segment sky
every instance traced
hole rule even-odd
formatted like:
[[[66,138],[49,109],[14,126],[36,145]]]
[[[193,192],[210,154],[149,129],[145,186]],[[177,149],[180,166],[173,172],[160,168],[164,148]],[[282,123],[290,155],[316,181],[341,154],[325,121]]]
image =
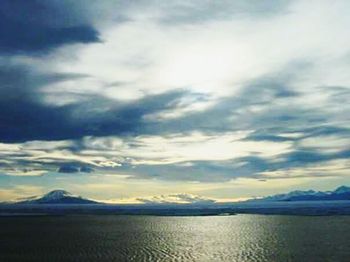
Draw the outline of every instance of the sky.
[[[341,185],[350,185],[350,17],[348,13],[350,1],[233,0],[229,1],[189,0],[159,1],[153,0],[113,1],[70,0],[1,0],[0,8],[0,202],[41,194],[60,188],[89,198],[117,203],[145,203],[151,201],[232,201],[301,189],[329,190]]]

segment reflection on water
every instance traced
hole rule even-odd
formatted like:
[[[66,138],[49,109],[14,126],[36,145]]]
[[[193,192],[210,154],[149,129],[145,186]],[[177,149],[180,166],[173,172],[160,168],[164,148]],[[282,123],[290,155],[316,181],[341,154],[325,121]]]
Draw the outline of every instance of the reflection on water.
[[[222,217],[163,217],[129,216],[77,216],[55,217],[24,217],[0,218],[0,261],[244,261],[269,261],[349,261],[350,255],[350,217],[307,217],[285,216],[243,215]]]

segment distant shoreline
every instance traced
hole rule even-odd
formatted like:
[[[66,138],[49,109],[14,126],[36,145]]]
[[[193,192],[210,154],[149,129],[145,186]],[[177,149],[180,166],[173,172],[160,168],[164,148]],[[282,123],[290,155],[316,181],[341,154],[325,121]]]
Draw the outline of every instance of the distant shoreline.
[[[0,217],[9,216],[25,216],[62,215],[141,215],[164,216],[216,216],[242,214],[284,215],[319,216],[346,215],[350,215],[350,201],[330,201],[320,202],[310,201],[301,202],[244,202],[233,204],[199,205],[127,205],[95,204],[50,204],[28,204],[24,205],[14,204],[0,204]]]

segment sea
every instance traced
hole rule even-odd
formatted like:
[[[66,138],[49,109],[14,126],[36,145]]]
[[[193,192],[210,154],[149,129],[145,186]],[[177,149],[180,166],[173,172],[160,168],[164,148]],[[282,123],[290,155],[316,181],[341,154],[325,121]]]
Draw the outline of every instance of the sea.
[[[0,217],[0,262],[23,261],[152,261],[193,261],[282,262],[294,261],[299,262],[315,262],[319,261],[350,262],[350,216],[299,216],[277,215],[254,215],[240,214],[228,216],[187,216],[181,217],[101,215],[32,216],[18,216]]]

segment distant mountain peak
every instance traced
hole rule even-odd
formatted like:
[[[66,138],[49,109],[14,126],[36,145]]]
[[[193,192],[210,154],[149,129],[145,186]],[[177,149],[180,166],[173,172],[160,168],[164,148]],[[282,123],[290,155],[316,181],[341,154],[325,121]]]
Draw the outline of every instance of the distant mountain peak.
[[[65,197],[74,197],[74,195],[69,192],[64,190],[58,189],[59,190],[55,190],[51,191],[43,196],[42,198],[49,199],[61,199]]]
[[[350,187],[346,186],[341,186],[339,187],[335,190],[332,192],[339,194],[350,192]]]
[[[74,195],[67,191],[66,190],[58,189],[59,190],[54,190],[49,192],[41,197],[30,197],[26,199],[22,199],[22,200],[16,203],[20,204],[97,204],[98,202],[88,199],[83,198],[80,196]]]

